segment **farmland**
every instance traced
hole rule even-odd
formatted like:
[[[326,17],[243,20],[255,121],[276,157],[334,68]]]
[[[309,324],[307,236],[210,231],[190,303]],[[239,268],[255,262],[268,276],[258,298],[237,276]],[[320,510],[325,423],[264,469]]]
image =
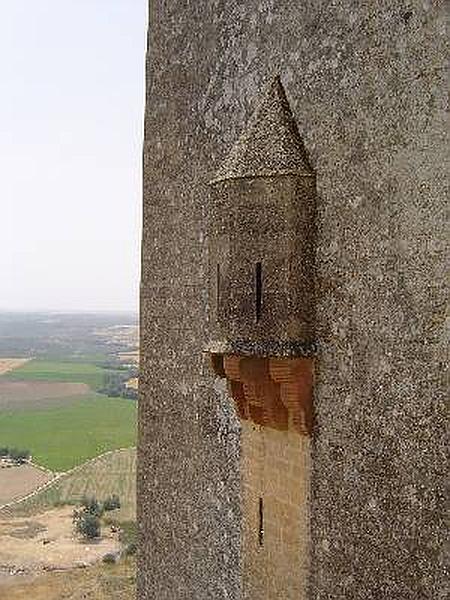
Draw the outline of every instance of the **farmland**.
[[[67,402],[71,398],[66,398],[64,404],[43,410],[6,410],[0,412],[0,439],[5,446],[18,446],[29,449],[32,454],[34,462],[54,471],[65,471],[109,450],[125,447],[134,446],[136,442],[136,428],[137,406],[135,401],[111,398],[93,393],[73,398],[73,402]]]
[[[5,467],[0,467],[0,505],[11,501],[17,498],[24,496],[51,479],[50,474],[32,465],[25,464],[19,466],[7,468]]]
[[[48,382],[44,381],[10,381],[0,377],[0,411],[30,409],[42,409],[71,403],[78,400],[80,396],[91,393],[89,386],[83,383]]]
[[[130,400],[109,398],[94,391],[101,388],[107,375],[115,372],[84,360],[67,359],[53,360],[39,358],[20,364],[0,377],[0,440],[3,445],[30,449],[34,462],[54,471],[65,471],[107,451],[118,448],[134,446],[136,437],[136,403]]]
[[[117,368],[120,353],[136,353],[136,320],[134,315],[114,315],[10,314],[0,313],[0,446],[30,450],[34,464],[6,467],[0,471],[0,505],[12,501],[0,510],[0,599],[22,600],[31,595],[37,600],[57,600],[69,596],[74,600],[90,597],[101,599],[129,600],[135,593],[135,563],[133,558],[122,559],[118,565],[95,564],[80,570],[73,567],[100,561],[104,553],[117,552],[121,545],[134,543],[136,524],[136,434],[137,402],[126,398],[110,397],[99,392],[110,393],[107,381],[132,376],[122,367]],[[83,496],[95,496],[101,501],[113,495],[120,496],[121,508],[110,513],[103,523],[101,539],[88,546],[73,535],[72,513],[74,505],[79,505]],[[121,539],[115,528],[118,522],[122,526]],[[64,569],[63,573],[42,573],[54,569]],[[38,469],[36,465],[46,466],[49,472]]]
[[[130,448],[106,453],[57,478],[37,493],[0,510],[0,598],[25,600],[31,593],[34,599],[57,600],[65,597],[80,600],[91,596],[100,600],[129,600],[135,594],[135,560],[131,557],[122,559],[118,564],[108,565],[98,562],[105,554],[118,552],[120,548],[135,542],[136,488],[136,449]],[[73,534],[72,515],[73,505],[79,505],[82,496],[95,496],[101,501],[114,494],[120,496],[121,508],[110,512],[103,523],[101,538],[90,545],[80,541]],[[121,535],[110,524],[120,525]],[[24,575],[10,576],[19,569]],[[63,573],[43,573],[56,570],[64,570]],[[86,566],[82,571],[73,568],[80,565]]]
[[[119,495],[121,502],[121,509],[115,513],[115,519],[119,521],[133,521],[136,516],[136,451],[133,447],[108,453],[98,457],[63,475],[35,495],[0,512],[0,518],[8,517],[29,517],[55,506],[65,503],[74,504],[79,503],[83,496],[94,496],[101,500],[114,494]]]
[[[30,359],[24,358],[0,358],[0,376],[19,367],[26,363]]]
[[[21,366],[7,373],[4,377],[10,380],[14,380],[25,381],[29,380],[36,381],[59,382],[83,383],[95,390],[102,386],[105,372],[105,369],[91,363],[65,360],[55,361],[36,359],[27,362]]]

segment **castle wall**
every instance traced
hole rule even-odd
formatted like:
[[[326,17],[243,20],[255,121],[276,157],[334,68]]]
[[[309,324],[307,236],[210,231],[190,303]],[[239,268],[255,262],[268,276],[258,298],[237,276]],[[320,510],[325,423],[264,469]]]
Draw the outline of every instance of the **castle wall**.
[[[224,385],[215,378],[202,351],[209,337],[210,311],[205,286],[208,259],[204,228],[209,195],[207,182],[244,127],[265,82],[279,72],[318,179],[317,275],[318,283],[317,337],[319,342],[314,397],[315,423],[311,446],[311,493],[310,598],[412,600],[445,598],[443,555],[444,365],[443,321],[447,290],[443,283],[445,270],[445,36],[443,3],[429,0],[362,2],[238,0],[170,3],[150,2],[147,102],[144,156],[144,221],[142,279],[142,358],[138,501],[142,551],[139,560],[139,599],[207,600],[260,598],[256,582],[253,597],[242,582],[241,524],[252,517],[246,494],[240,502],[240,458],[239,425]],[[297,584],[301,585],[302,569],[299,565]]]

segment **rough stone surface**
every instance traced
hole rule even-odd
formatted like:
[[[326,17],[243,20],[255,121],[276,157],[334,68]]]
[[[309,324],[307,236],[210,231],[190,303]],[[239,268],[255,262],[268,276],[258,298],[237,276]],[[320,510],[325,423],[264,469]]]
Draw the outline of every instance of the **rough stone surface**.
[[[202,353],[209,335],[209,309],[206,291],[207,247],[204,226],[209,197],[207,184],[243,130],[262,89],[279,72],[318,181],[318,353],[312,462],[310,599],[319,600],[444,600],[448,593],[443,564],[444,460],[444,309],[448,291],[445,285],[445,155],[446,43],[443,1],[364,1],[220,0],[167,2],[151,1],[144,159],[144,221],[142,279],[142,387],[140,413],[139,519],[141,531],[139,599],[241,600],[239,461],[239,427],[224,389],[215,380]]]
[[[269,85],[266,92],[262,96],[262,100],[252,114],[244,130],[228,156],[217,172],[213,182],[225,180],[252,177],[264,177],[277,176],[285,174],[305,176],[313,176],[314,174],[301,139],[279,76],[277,76]]]
[[[316,198],[314,177],[298,177],[293,174],[280,176],[236,179],[216,184],[208,201],[209,209],[208,220],[211,224],[207,231],[209,240],[209,277],[205,284],[209,290],[211,340],[221,352],[236,352],[240,347],[244,349],[253,345],[258,354],[273,355],[278,345],[280,354],[310,351],[315,341],[315,304],[314,267]],[[256,266],[259,266],[260,283],[259,304],[256,298]]]
[[[220,168],[212,185],[208,203],[207,226],[209,265],[208,291],[211,310],[211,341],[207,347],[213,352],[234,353],[242,351],[258,356],[312,354],[315,344],[315,298],[316,194],[315,179],[280,79],[276,76],[262,96],[262,100],[252,114],[237,142]]]

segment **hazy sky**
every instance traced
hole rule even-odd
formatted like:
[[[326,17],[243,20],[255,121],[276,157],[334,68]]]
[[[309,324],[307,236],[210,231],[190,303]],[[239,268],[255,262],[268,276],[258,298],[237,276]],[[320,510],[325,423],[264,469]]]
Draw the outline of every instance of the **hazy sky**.
[[[75,310],[128,310],[137,308],[139,265],[142,124],[144,97],[144,62],[147,0],[0,0],[0,309],[30,310],[37,309]]]

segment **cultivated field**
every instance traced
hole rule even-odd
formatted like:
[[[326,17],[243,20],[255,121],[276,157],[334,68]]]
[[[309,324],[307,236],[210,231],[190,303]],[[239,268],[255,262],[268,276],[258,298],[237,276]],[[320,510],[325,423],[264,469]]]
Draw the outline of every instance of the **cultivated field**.
[[[0,439],[3,446],[26,448],[31,452],[34,462],[53,471],[65,471],[107,451],[119,448],[135,446],[136,438],[137,403],[131,400],[111,398],[92,393],[82,396],[65,398],[63,404],[42,410],[10,410],[0,412]]]
[[[109,565],[99,564],[82,570],[78,569],[59,573],[49,573],[36,578],[22,580],[18,578],[2,586],[0,579],[0,600],[29,600],[30,596],[34,600],[132,600],[135,596],[136,565],[134,559],[127,559],[116,565]]]
[[[6,509],[0,510],[0,519],[11,517],[30,517],[56,505],[66,502],[74,504],[78,503],[84,495],[96,496],[100,501],[113,494],[117,494],[120,498],[122,506],[120,510],[114,512],[114,519],[121,521],[134,521],[136,517],[136,448],[129,448],[112,452],[96,458],[57,479],[45,489],[33,496]]]
[[[0,511],[0,600],[69,600],[131,600],[135,593],[135,562],[133,558],[122,559],[118,565],[107,565],[99,562],[104,555],[134,542],[136,526],[136,450],[137,402],[122,398],[110,398],[95,391],[104,388],[105,379],[116,377],[113,370],[96,365],[114,363],[119,353],[129,351],[135,346],[128,339],[135,317],[91,315],[4,315],[0,314],[0,357],[0,383],[0,446],[30,450],[34,462],[56,472],[54,477],[29,465],[0,470],[0,505],[13,501]],[[102,541],[82,542],[73,535],[72,512],[84,496],[95,496],[101,501],[114,494],[120,497],[122,508],[104,514]],[[111,329],[106,338],[96,335],[99,329]],[[28,356],[32,353],[36,358],[11,360],[11,356]],[[118,531],[111,525],[116,522],[121,522],[120,541]],[[65,569],[61,572],[41,572],[54,569]]]
[[[0,377],[0,411],[35,408],[39,409],[62,405],[78,400],[79,396],[92,392],[86,383],[70,383],[38,381],[11,381]]]
[[[0,467],[0,505],[5,504],[15,499],[25,496],[42,485],[51,480],[51,474],[29,464],[5,468],[7,467]]]
[[[36,359],[28,362],[5,375],[8,379],[24,381],[25,380],[54,381],[76,383],[83,383],[89,386],[94,390],[102,386],[104,377],[106,370],[94,364],[74,361],[53,361]]]
[[[27,358],[0,358],[0,376],[19,367],[24,365],[29,359]]]
[[[23,501],[0,510],[0,600],[27,600],[30,595],[36,600],[83,600],[90,598],[97,600],[132,600],[135,593],[135,559],[123,559],[116,565],[97,564],[87,568],[80,569],[75,567],[99,561],[106,553],[117,552],[120,546],[118,534],[105,524],[102,529],[102,542],[81,542],[73,536],[71,515],[74,507],[66,504],[78,504],[83,495],[96,496],[100,501],[113,494],[120,495],[122,508],[107,514],[109,519],[123,523],[123,528],[127,530],[136,517],[136,449],[130,448],[112,452],[96,458],[66,474],[62,475],[43,490]],[[44,570],[65,569],[62,573],[35,574]]]
[[[130,364],[139,365],[139,350],[134,350],[132,351],[119,353],[119,360],[123,363]]]

